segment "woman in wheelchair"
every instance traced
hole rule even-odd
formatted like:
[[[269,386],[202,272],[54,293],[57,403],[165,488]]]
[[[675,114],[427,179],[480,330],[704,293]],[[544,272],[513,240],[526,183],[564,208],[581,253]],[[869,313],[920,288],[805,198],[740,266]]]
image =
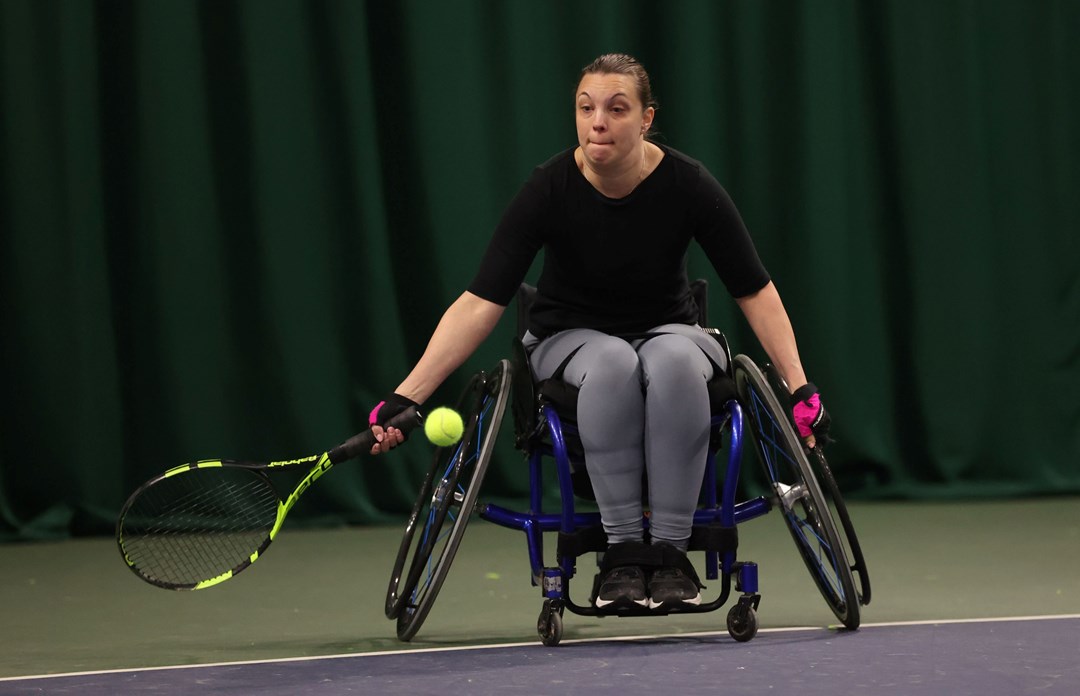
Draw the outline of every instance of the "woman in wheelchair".
[[[816,388],[806,378],[787,313],[732,200],[701,163],[649,139],[656,111],[648,75],[634,57],[614,54],[601,56],[582,70],[574,95],[578,144],[538,166],[504,213],[470,286],[445,312],[419,362],[399,386],[370,413],[370,425],[377,439],[372,454],[388,451],[404,440],[402,432],[382,425],[405,408],[424,402],[491,332],[518,289],[537,253],[544,249],[544,261],[524,343],[537,381],[557,375],[578,389],[578,429],[608,544],[594,601],[598,609],[630,606],[661,608],[700,602],[700,582],[685,554],[703,476],[710,429],[708,382],[717,372],[731,369],[719,344],[696,325],[698,313],[688,282],[686,258],[691,240],[702,248],[786,384],[797,386],[792,399],[795,423],[811,448],[829,425]],[[647,480],[648,535],[643,524],[643,478]]]

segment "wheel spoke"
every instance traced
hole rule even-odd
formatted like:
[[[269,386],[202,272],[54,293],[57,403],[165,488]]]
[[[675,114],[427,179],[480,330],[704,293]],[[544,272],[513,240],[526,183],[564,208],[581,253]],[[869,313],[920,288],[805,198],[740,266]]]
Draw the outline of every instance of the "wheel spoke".
[[[797,525],[799,529],[803,531],[803,537],[806,542],[807,549],[810,553],[814,553],[823,574],[823,578],[828,581],[830,587],[840,601],[845,601],[844,591],[839,579],[840,574],[839,567],[836,561],[836,557],[827,541],[818,533],[813,524],[795,515],[790,515],[793,524]],[[816,552],[813,544],[809,542],[811,538],[816,544]]]

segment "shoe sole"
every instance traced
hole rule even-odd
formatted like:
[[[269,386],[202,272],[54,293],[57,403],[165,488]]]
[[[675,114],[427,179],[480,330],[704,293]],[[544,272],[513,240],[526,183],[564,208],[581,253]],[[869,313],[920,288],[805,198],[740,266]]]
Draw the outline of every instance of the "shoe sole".
[[[626,598],[619,598],[612,600],[604,600],[597,598],[594,602],[594,606],[599,609],[611,607],[617,608],[622,607],[630,608],[634,606],[646,607],[649,606],[649,600],[645,599],[639,600],[633,600]]]
[[[655,602],[650,598],[648,602],[648,607],[653,610],[662,608],[667,609],[674,608],[680,606],[698,606],[701,602],[701,594],[689,599],[677,600],[671,600],[664,602]]]

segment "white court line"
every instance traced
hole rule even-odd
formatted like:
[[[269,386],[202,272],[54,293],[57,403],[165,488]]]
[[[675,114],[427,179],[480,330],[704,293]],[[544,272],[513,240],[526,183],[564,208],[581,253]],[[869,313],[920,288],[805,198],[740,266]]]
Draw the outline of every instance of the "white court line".
[[[408,649],[315,656],[163,666],[76,672],[8,677],[0,677],[0,682],[12,681],[115,674],[269,664],[279,664],[295,662],[427,653],[526,647],[536,649],[539,645],[536,640],[528,642]],[[1080,614],[1061,614],[1057,615],[1022,616],[962,619],[900,621],[862,624],[858,630],[893,627],[1013,622],[1080,619]],[[563,640],[559,645],[608,642],[628,642],[727,635],[726,631],[695,632],[649,635],[614,636]],[[759,630],[758,634],[775,633],[839,630],[840,625],[765,628]]]

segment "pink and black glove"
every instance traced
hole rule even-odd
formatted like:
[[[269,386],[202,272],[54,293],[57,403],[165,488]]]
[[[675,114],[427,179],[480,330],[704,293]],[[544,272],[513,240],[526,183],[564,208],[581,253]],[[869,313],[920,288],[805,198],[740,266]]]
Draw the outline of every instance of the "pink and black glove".
[[[369,426],[378,425],[385,428],[385,424],[392,418],[409,408],[418,406],[418,404],[410,399],[396,393],[391,393],[372,410],[369,415]]]
[[[831,422],[831,419],[823,406],[816,386],[812,383],[807,383],[795,391],[791,396],[793,417],[800,436],[804,439],[812,435],[823,445],[829,442],[828,433]]]

